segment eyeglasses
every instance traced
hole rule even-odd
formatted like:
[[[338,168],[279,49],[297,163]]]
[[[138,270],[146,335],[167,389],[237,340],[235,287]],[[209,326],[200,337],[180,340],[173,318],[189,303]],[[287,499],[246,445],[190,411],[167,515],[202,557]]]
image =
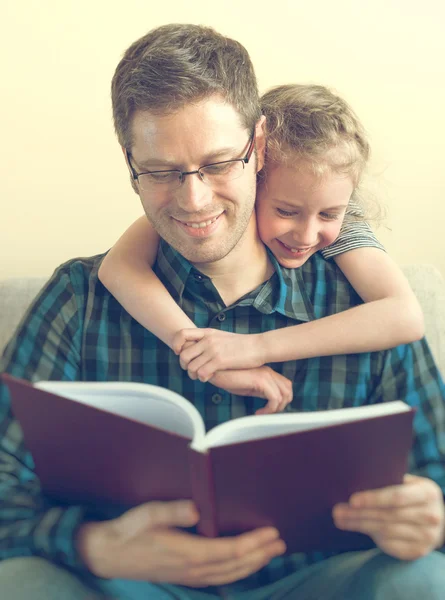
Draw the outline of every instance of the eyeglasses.
[[[214,163],[202,166],[199,169],[187,172],[176,170],[148,171],[150,172],[137,173],[134,168],[131,161],[132,157],[129,151],[125,148],[125,153],[127,160],[133,179],[138,182],[140,190],[147,192],[155,191],[170,191],[180,187],[187,175],[198,174],[202,182],[210,186],[216,186],[238,178],[243,174],[245,166],[248,164],[254,149],[255,135],[255,130],[254,130],[249,141],[249,145],[245,157],[231,160]]]

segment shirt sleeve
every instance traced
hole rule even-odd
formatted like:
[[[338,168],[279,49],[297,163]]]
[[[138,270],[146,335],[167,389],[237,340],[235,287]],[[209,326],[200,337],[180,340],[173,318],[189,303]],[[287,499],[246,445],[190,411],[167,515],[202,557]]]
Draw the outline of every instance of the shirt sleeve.
[[[342,226],[339,235],[333,243],[321,250],[321,254],[326,260],[334,258],[336,256],[352,250],[364,247],[373,247],[385,251],[384,247],[378,240],[368,223],[364,219],[364,211],[358,203],[351,200],[348,206]]]
[[[402,345],[382,353],[376,353],[382,362],[379,369],[380,373],[376,378],[376,385],[371,398],[371,402],[384,402],[394,400],[402,400],[417,410],[414,419],[414,438],[409,460],[409,473],[432,479],[440,486],[445,498],[445,385],[435,363],[425,338],[412,344]]]
[[[35,471],[32,457],[25,447],[21,429],[11,412],[8,388],[0,380],[0,560],[21,556],[37,555],[74,568],[83,568],[76,551],[74,540],[78,527],[86,519],[86,509],[80,506],[61,507],[50,501],[42,492]],[[58,270],[39,295],[6,348],[1,361],[0,370],[30,381],[46,379],[71,380],[78,378],[80,369],[80,353],[82,322],[82,294],[75,293],[70,275]]]

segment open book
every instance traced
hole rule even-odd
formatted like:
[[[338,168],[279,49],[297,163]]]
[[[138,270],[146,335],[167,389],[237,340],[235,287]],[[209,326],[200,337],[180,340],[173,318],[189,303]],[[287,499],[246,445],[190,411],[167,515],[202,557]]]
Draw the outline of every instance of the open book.
[[[401,483],[407,467],[407,457],[412,441],[413,409],[399,401],[360,407],[305,413],[290,413],[244,417],[219,425],[206,434],[202,416],[189,401],[172,391],[148,384],[120,382],[40,382],[33,385],[4,373],[3,379],[10,389],[13,411],[23,430],[25,441],[33,456],[37,473],[47,494],[62,502],[128,507],[152,500],[194,499],[200,513],[199,532],[205,536],[231,535],[269,524],[277,527],[291,552],[336,549],[359,549],[371,544],[366,535],[337,530],[330,513],[335,503],[347,501],[353,492]]]

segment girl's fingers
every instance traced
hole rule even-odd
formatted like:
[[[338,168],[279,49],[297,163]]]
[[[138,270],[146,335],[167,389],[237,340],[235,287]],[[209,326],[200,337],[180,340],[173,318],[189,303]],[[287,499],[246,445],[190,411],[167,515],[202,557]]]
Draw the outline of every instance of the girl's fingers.
[[[200,342],[196,342],[196,343],[187,348],[180,353],[180,364],[183,369],[188,369],[190,365],[191,361],[192,361],[201,355],[203,351],[203,347]]]
[[[255,414],[259,415],[264,414],[272,414],[276,412],[281,400],[281,395],[280,391],[278,387],[274,381],[270,380],[265,383],[263,389],[263,395],[267,400],[267,404],[262,408],[256,411]]]
[[[178,355],[187,347],[190,346],[193,341],[198,341],[205,336],[205,330],[198,328],[192,329],[185,329],[178,331],[175,335],[173,339],[172,346],[173,351]]]

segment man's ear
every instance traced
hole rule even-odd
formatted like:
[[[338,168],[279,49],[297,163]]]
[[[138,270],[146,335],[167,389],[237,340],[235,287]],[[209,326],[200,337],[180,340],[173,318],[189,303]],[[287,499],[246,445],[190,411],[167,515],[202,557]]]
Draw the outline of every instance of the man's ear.
[[[126,165],[130,172],[131,172],[130,166],[128,160],[126,148],[123,146],[121,146],[122,153],[123,153]]]
[[[266,118],[263,114],[257,122],[255,128],[255,135],[257,162],[257,173],[263,168],[265,160],[266,148]]]
[[[129,172],[131,185],[134,191],[137,195],[139,195],[139,191],[137,183],[137,181],[135,181],[131,167],[129,163],[128,156],[128,154],[125,147],[121,146],[121,149],[123,153],[125,161],[126,164]]]

